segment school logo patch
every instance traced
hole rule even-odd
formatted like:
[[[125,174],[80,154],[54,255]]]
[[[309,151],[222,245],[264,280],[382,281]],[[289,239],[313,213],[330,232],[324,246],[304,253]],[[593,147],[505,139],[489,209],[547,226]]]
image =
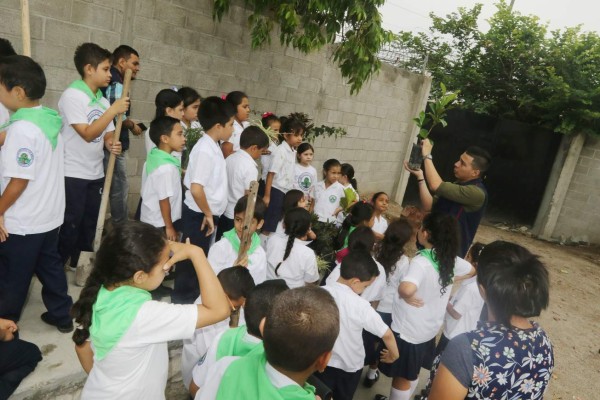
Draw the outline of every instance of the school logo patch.
[[[333,195],[332,195],[328,197],[330,198],[329,199],[330,203],[335,203],[336,199],[337,201],[337,196]]]
[[[90,125],[98,119],[103,115],[103,111],[99,109],[92,109],[88,114],[87,118],[88,120],[88,124]],[[97,143],[103,140],[104,135],[104,131],[100,136],[91,141],[91,143]]]
[[[305,173],[300,174],[297,179],[298,186],[305,192],[309,190],[312,185],[313,182],[311,174],[307,172],[303,172]]]
[[[26,148],[20,148],[17,152],[17,164],[21,167],[28,167],[32,164],[34,159],[34,155],[32,151],[30,149]]]

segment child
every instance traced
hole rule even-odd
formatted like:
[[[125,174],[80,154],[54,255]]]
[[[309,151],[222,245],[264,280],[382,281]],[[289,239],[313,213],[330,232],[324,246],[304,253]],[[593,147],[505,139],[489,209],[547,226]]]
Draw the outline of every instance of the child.
[[[150,126],[151,139],[158,146],[153,148],[148,155],[144,168],[144,172],[142,176],[142,185],[141,196],[142,200],[141,213],[141,221],[152,225],[158,228],[164,228],[168,240],[177,241],[177,232],[182,230],[179,223],[181,216],[182,201],[181,180],[181,162],[170,153],[175,151],[180,152],[185,145],[185,137],[179,120],[168,116],[164,116],[153,120]]]
[[[183,115],[181,119],[181,124],[184,130],[193,129],[201,128],[200,124],[198,120],[198,113],[200,106],[201,102],[201,98],[198,92],[194,89],[190,87],[181,87],[177,92],[181,97],[183,101]]]
[[[196,396],[196,400],[229,399],[245,400],[282,398],[286,399],[315,400],[315,388],[305,382],[315,372],[324,370],[331,355],[332,349],[339,332],[340,324],[339,312],[334,301],[327,291],[316,287],[303,287],[285,291],[276,297],[272,307],[260,326],[264,346],[258,346],[243,358],[225,357],[217,363],[207,378],[207,383]]]
[[[197,363],[204,357],[210,345],[219,334],[225,331],[229,328],[229,318],[215,324],[196,329],[191,339],[184,339],[181,360],[181,369],[184,385],[188,389],[192,380],[192,371]],[[218,273],[217,277],[229,300],[232,312],[244,306],[251,290],[256,286],[247,268],[233,267],[229,267],[224,269]],[[202,304],[202,300],[200,296],[195,302],[195,304]]]
[[[168,341],[185,339],[193,336],[195,329],[214,324],[229,316],[230,307],[223,289],[200,248],[187,243],[167,242],[163,233],[150,225],[139,222],[129,222],[114,227],[105,237],[96,255],[95,265],[78,301],[74,304],[73,314],[79,326],[73,334],[77,354],[83,368],[89,375],[82,392],[82,399],[99,398],[129,398],[164,399],[168,368]],[[158,287],[174,264],[185,259],[191,260],[199,281],[203,305],[175,305],[151,300],[148,292]]]
[[[422,366],[429,369],[430,365],[424,365],[424,361],[433,355],[435,338],[443,323],[445,310],[454,276],[473,275],[474,269],[469,263],[457,257],[459,236],[458,225],[454,216],[434,212],[426,216],[420,229],[417,234],[418,241],[423,248],[411,261],[407,271],[402,278],[398,291],[399,295],[394,298],[392,309],[392,327],[402,358],[393,364],[380,364],[380,370],[387,376],[393,377],[390,399],[409,400],[418,383],[419,372]]]
[[[263,341],[259,326],[261,322],[268,314],[277,295],[289,289],[282,279],[276,280],[266,281],[253,288],[248,296],[244,306],[244,312],[246,320],[246,325],[220,332],[212,342],[205,356],[194,366],[192,379],[188,387],[193,398],[200,387],[205,386],[208,373],[214,367],[215,363],[224,357],[241,357],[247,354]]]
[[[348,210],[357,202],[361,199],[357,191],[357,182],[354,176],[354,169],[352,165],[347,163],[343,163],[345,164],[341,164],[341,174],[339,180],[344,189],[344,195],[346,198],[346,203],[343,207],[343,210],[337,216],[338,224],[342,224],[347,215]]]
[[[384,192],[377,192],[372,196],[371,203],[374,208],[374,223],[372,228],[375,233],[378,240],[382,240],[384,233],[388,227],[388,223],[383,214],[388,211],[389,199],[388,195]]]
[[[171,89],[163,89],[155,96],[155,102],[156,110],[154,120],[162,116],[169,116],[178,120],[182,120],[184,113],[184,103],[183,99],[179,93]],[[150,130],[148,129],[145,133],[145,141],[146,155],[157,145],[150,139]],[[177,154],[175,156],[181,159],[181,153]]]
[[[307,202],[311,204],[314,198],[314,187],[317,182],[317,170],[311,165],[312,159],[313,161],[314,150],[311,144],[307,143],[303,143],[298,147],[297,154],[297,162],[295,165],[295,171],[294,188],[303,191]]]
[[[340,200],[345,196],[343,186],[338,182],[341,172],[341,165],[337,159],[328,159],[323,165],[323,181],[317,183],[315,187],[314,213],[317,215],[320,222],[336,222],[338,213],[342,210],[340,207]]]
[[[272,154],[277,147],[277,142],[273,140],[270,140],[268,149],[264,151],[261,157],[261,164],[262,168],[261,175],[261,179],[259,183],[259,190],[258,195],[262,197],[264,196],[266,181],[269,170],[272,163]],[[273,131],[279,133],[281,126],[281,120],[277,116],[270,112],[264,112],[262,116],[261,122],[264,128],[269,128]]]
[[[336,246],[339,250],[337,256],[339,263],[346,252],[342,251],[347,248],[349,235],[359,226],[364,226],[372,228],[374,221],[374,212],[373,207],[371,204],[364,202],[359,202],[352,206],[348,215],[344,220],[341,229],[336,238],[335,243]]]
[[[335,343],[332,356],[325,371],[316,375],[333,391],[333,398],[337,400],[351,400],[359,383],[365,356],[362,338],[363,329],[372,333],[383,340],[387,348],[381,352],[381,361],[392,362],[398,359],[398,349],[392,332],[377,313],[366,300],[360,297],[361,293],[372,283],[379,274],[377,266],[369,252],[363,251],[351,252],[341,263],[341,277],[332,284],[324,287],[333,296],[340,312],[340,333]]]
[[[233,132],[230,138],[224,141],[221,146],[224,158],[226,158],[233,153],[240,150],[240,137],[243,130],[249,126],[248,120],[250,113],[250,107],[248,97],[246,94],[240,91],[233,91],[228,94],[225,99],[234,109],[235,111],[233,127]]]
[[[207,255],[213,238],[220,215],[224,212],[227,205],[227,177],[225,160],[219,146],[219,141],[227,139],[231,136],[234,111],[231,105],[218,97],[208,97],[204,101],[199,111],[199,119],[205,133],[192,150],[184,179],[184,185],[186,189],[183,211],[183,240],[189,238],[192,243],[201,247]],[[178,265],[172,301],[175,303],[190,304],[198,297],[196,276],[189,262]]]
[[[75,269],[77,265],[80,251],[92,251],[104,180],[103,160],[105,147],[118,156],[121,152],[121,143],[117,140],[113,140],[114,126],[113,121],[117,115],[126,111],[129,106],[129,97],[118,99],[111,105],[102,95],[100,88],[107,86],[110,80],[110,52],[92,43],[85,43],[76,48],[74,59],[75,65],[82,79],[74,81],[62,94],[58,103],[59,112],[63,118],[61,133],[64,143],[64,162],[66,205],[64,219],[59,235],[59,250],[64,265],[70,257],[70,268]]]
[[[223,215],[219,221],[216,240],[219,240],[223,233],[232,229],[234,225],[234,207],[240,198],[249,193],[251,182],[258,180],[258,168],[256,162],[264,150],[268,148],[269,141],[267,136],[259,127],[253,126],[249,126],[240,135],[239,142],[241,150],[237,151],[226,159],[227,183],[227,206]]]
[[[8,40],[4,38],[0,38],[0,58],[11,56],[17,54],[14,49],[12,45]],[[8,122],[10,117],[8,109],[0,102],[0,127],[2,127]],[[3,139],[0,143],[1,146],[3,143]],[[0,131],[4,131],[3,127]]]
[[[317,283],[319,279],[319,275],[314,251],[307,246],[307,235],[310,229],[310,223],[311,219],[310,214],[307,210],[300,208],[294,208],[286,213],[284,220],[285,236],[277,235],[272,235],[267,243],[267,260],[268,264],[267,279],[275,279],[280,278],[284,279],[290,288],[303,286],[307,284]]]
[[[42,298],[47,309],[41,316],[43,321],[58,328],[63,333],[72,331],[73,323],[69,313],[72,303],[62,262],[57,246],[60,227],[63,221],[65,206],[63,150],[64,142],[60,135],[61,119],[56,111],[40,106],[40,99],[45,95],[46,79],[43,69],[29,57],[15,55],[3,58],[0,64],[0,103],[13,112],[7,131],[0,164],[1,189],[0,206],[0,317],[15,322],[19,321],[34,273],[43,285]]]
[[[260,239],[256,231],[262,227],[264,220],[263,220],[266,207],[261,198],[257,196],[252,222],[249,227],[249,233],[251,236],[251,244],[245,258],[240,260],[238,255],[240,247],[240,242],[244,225],[245,213],[249,196],[245,195],[238,200],[233,211],[235,217],[234,222],[234,228],[224,233],[223,237],[212,246],[208,255],[208,259],[216,274],[225,268],[237,265],[245,266],[250,272],[256,284],[261,283],[266,280],[267,272],[267,265],[266,254],[260,243]],[[229,157],[228,159],[234,157],[237,153]]]
[[[265,194],[263,198],[268,207],[263,232],[266,235],[276,230],[277,224],[281,218],[283,197],[287,191],[293,189],[294,175],[294,169],[296,157],[296,147],[302,143],[302,139],[305,129],[304,123],[294,118],[288,118],[282,126],[283,140],[273,153],[273,161],[268,174],[265,189]]]
[[[308,209],[308,204],[305,197],[303,192],[296,189],[292,189],[286,193],[284,197],[282,210],[284,215],[290,210],[296,208]],[[279,222],[276,229],[275,233],[281,235],[285,235],[285,230],[283,224],[283,218]],[[310,229],[308,233],[308,240],[316,240],[316,234]]]

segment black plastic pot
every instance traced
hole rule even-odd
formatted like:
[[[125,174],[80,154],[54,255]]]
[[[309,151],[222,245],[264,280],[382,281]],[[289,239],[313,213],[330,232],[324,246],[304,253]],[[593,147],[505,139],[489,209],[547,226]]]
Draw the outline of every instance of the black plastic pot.
[[[409,168],[415,170],[420,169],[423,162],[423,158],[422,153],[420,142],[420,138],[418,143],[413,143],[409,160],[408,165],[409,163]]]

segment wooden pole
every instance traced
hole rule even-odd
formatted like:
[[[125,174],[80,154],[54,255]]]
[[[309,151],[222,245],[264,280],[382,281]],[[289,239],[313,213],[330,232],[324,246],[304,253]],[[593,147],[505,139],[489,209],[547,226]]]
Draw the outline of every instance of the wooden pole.
[[[21,21],[23,50],[22,54],[31,58],[31,43],[30,30],[29,7],[29,0],[21,0]]]
[[[257,181],[251,181],[250,187],[243,225],[242,234],[239,253],[238,254],[238,261],[245,257],[249,248],[251,243],[250,226],[252,223],[257,195],[259,185]]]

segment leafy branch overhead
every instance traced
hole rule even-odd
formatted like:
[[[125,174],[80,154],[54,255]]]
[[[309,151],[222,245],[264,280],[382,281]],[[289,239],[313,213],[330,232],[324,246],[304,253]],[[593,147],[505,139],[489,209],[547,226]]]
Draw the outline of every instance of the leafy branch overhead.
[[[270,43],[272,30],[278,23],[280,44],[290,46],[305,53],[320,49],[327,44],[336,44],[333,51],[333,59],[338,64],[343,78],[347,79],[352,94],[357,93],[365,82],[380,69],[381,63],[377,55],[383,45],[392,41],[395,35],[382,28],[382,18],[377,8],[384,4],[385,0],[364,0],[359,2],[350,0],[245,0],[246,7],[252,12],[249,18],[252,48],[257,48]],[[213,18],[220,21],[230,7],[232,0],[214,0]]]
[[[418,117],[414,118],[413,120],[419,128],[418,136],[422,139],[426,139],[435,126],[440,124],[444,127],[446,127],[447,123],[445,119],[448,111],[458,106],[458,102],[457,102],[459,91],[455,92],[448,92],[444,84],[440,82],[440,95],[432,100],[428,101],[428,111],[421,111]]]

